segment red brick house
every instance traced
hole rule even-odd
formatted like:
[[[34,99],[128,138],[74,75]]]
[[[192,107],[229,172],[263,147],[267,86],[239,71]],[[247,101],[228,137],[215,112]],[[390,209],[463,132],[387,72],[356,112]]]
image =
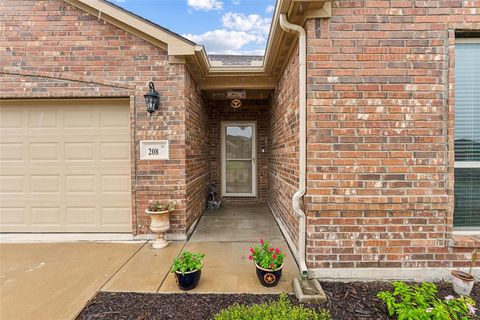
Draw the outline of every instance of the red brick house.
[[[139,238],[148,232],[148,220],[143,211],[151,198],[176,200],[178,207],[173,214],[171,239],[185,239],[204,211],[209,182],[215,181],[224,202],[268,202],[303,272],[318,278],[439,278],[450,268],[467,266],[471,251],[479,245],[480,201],[480,1],[449,0],[317,1],[278,0],[274,16],[265,57],[207,56],[203,47],[103,0],[4,1],[0,6],[3,14],[0,37],[0,160],[1,164],[0,227],[3,233],[129,233]],[[159,109],[149,118],[143,96],[152,81],[160,97]],[[151,144],[164,146],[160,160],[143,153]],[[230,107],[234,95],[240,95],[241,108]]]

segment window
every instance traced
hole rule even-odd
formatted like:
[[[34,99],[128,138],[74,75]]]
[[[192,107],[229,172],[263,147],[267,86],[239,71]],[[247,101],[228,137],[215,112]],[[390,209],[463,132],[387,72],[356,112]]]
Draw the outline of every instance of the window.
[[[467,38],[458,39],[455,48],[455,125],[454,132],[455,154],[455,187],[454,226],[458,229],[480,229],[480,39]]]

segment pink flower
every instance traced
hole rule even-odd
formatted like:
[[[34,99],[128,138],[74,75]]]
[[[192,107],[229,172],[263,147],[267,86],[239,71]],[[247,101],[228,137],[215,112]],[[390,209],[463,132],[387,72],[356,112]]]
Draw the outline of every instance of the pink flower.
[[[470,314],[473,315],[476,313],[477,308],[476,308],[471,305],[467,303],[468,304],[466,304]]]
[[[273,248],[269,248],[269,251],[272,252],[275,250]]]
[[[275,261],[277,257],[274,253],[272,257]]]
[[[269,268],[273,270],[274,266],[274,265],[272,262],[269,266]]]
[[[261,238],[260,243],[263,245],[264,244],[264,240],[262,239]]]
[[[255,251],[251,246],[250,251],[251,253],[255,253]]]
[[[248,260],[252,260],[253,258],[253,256],[251,254],[248,258],[250,259]]]
[[[280,251],[277,247],[275,250],[276,254],[279,254],[280,252]]]

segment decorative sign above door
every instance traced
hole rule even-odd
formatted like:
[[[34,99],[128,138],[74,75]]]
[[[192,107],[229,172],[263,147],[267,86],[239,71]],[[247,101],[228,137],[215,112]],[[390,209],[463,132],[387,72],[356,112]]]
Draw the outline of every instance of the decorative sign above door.
[[[246,91],[244,90],[228,90],[226,93],[226,97],[229,99],[246,99]]]

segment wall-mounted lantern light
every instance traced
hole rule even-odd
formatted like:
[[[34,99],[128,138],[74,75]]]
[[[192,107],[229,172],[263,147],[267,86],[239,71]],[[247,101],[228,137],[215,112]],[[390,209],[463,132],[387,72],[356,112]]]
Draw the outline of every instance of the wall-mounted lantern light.
[[[150,116],[159,109],[159,97],[158,93],[155,89],[154,83],[150,81],[149,86],[150,91],[144,95],[145,100],[148,114]]]

